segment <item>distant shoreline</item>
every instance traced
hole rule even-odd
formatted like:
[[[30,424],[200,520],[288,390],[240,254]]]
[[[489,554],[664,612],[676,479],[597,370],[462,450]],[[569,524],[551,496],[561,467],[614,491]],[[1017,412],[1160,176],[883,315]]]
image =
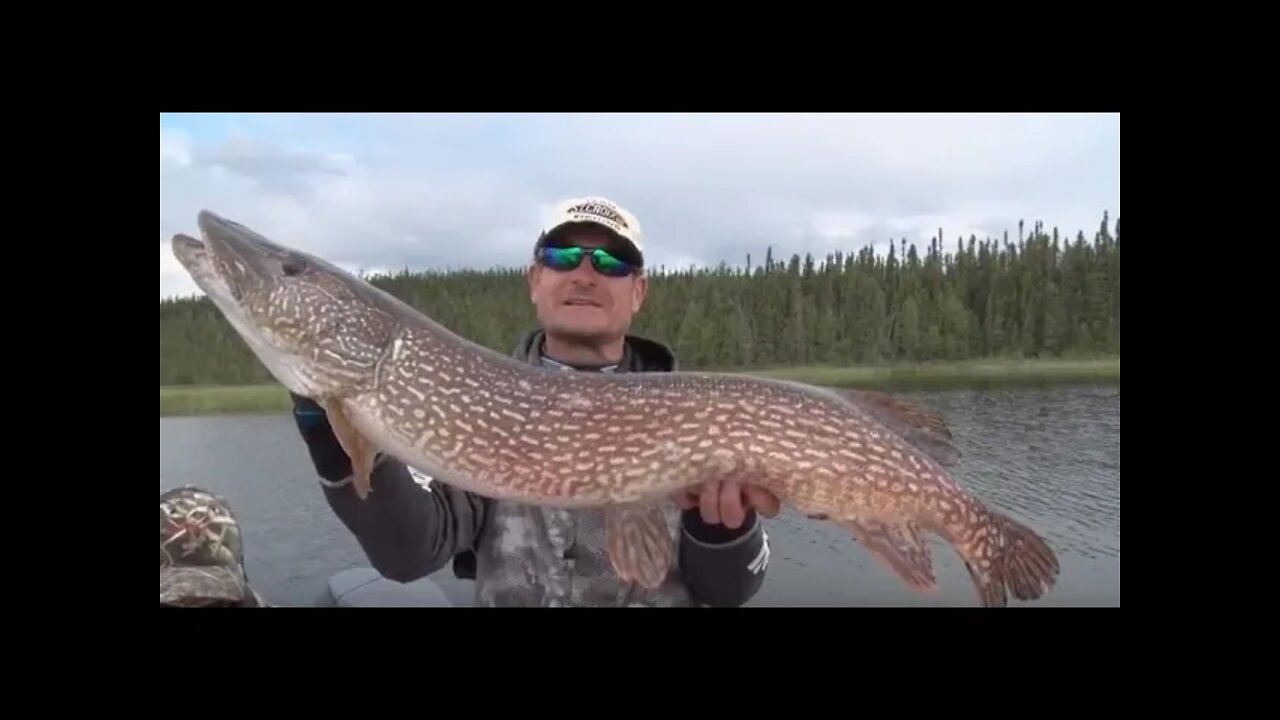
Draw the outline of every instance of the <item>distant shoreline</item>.
[[[1041,360],[984,360],[879,366],[806,366],[777,368],[727,369],[723,372],[793,380],[827,386],[859,386],[904,390],[971,388],[1072,383],[1120,384],[1120,358],[1116,357],[1076,360],[1059,359]],[[160,386],[160,417],[232,414],[275,414],[288,412],[292,405],[283,386],[273,384],[226,386]]]

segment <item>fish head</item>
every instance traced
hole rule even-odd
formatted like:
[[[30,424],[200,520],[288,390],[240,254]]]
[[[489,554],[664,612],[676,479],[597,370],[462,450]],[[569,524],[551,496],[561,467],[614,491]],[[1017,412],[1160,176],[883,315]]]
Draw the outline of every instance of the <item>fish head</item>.
[[[198,222],[202,240],[181,234],[173,236],[173,254],[275,378],[293,392],[313,399],[346,397],[356,394],[373,382],[378,360],[384,355],[394,335],[395,319],[380,291],[350,273],[308,253],[272,242],[249,228],[208,211],[200,211]]]

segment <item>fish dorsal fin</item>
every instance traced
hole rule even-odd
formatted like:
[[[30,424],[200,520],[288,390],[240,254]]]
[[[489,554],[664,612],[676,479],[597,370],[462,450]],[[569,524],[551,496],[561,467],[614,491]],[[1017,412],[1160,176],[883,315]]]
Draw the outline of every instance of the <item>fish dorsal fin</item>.
[[[836,391],[847,400],[869,413],[873,418],[899,435],[907,442],[924,452],[944,467],[955,466],[959,461],[962,452],[952,443],[952,433],[941,416],[910,401],[885,393],[863,389],[841,388]]]

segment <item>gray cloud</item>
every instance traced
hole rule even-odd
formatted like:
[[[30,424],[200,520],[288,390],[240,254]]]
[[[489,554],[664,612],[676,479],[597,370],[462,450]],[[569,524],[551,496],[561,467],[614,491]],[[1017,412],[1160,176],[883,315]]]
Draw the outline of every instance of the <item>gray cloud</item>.
[[[776,257],[880,246],[904,236],[922,246],[942,227],[949,250],[958,237],[1016,235],[1018,219],[1041,220],[1072,238],[1079,229],[1091,238],[1104,210],[1119,215],[1119,116],[993,115],[846,116],[833,115],[449,116],[298,117],[274,120],[271,130],[206,141],[174,129],[161,131],[161,294],[193,292],[192,284],[166,255],[168,238],[176,231],[193,232],[196,211],[207,206],[272,236],[356,269],[488,267],[524,263],[546,207],[565,195],[604,194],[624,204],[641,217],[652,265],[675,265],[759,262],[770,244]]]

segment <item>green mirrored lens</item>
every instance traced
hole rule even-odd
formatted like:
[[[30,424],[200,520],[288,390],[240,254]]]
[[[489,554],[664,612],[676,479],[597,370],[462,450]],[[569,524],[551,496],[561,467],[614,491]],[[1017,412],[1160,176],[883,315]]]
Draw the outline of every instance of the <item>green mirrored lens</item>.
[[[571,269],[577,267],[581,262],[583,258],[583,249],[576,247],[565,248],[557,247],[548,247],[543,249],[543,260],[549,266],[558,269]]]
[[[544,247],[541,251],[541,261],[547,266],[557,270],[567,271],[576,268],[582,261],[588,251],[580,247]],[[618,258],[601,248],[590,249],[593,267],[602,274],[612,277],[619,277],[627,275],[633,271],[633,267],[628,263]]]
[[[602,249],[598,248],[593,251],[593,262],[597,270],[608,275],[622,275],[630,272],[630,266],[626,263],[610,254]]]

